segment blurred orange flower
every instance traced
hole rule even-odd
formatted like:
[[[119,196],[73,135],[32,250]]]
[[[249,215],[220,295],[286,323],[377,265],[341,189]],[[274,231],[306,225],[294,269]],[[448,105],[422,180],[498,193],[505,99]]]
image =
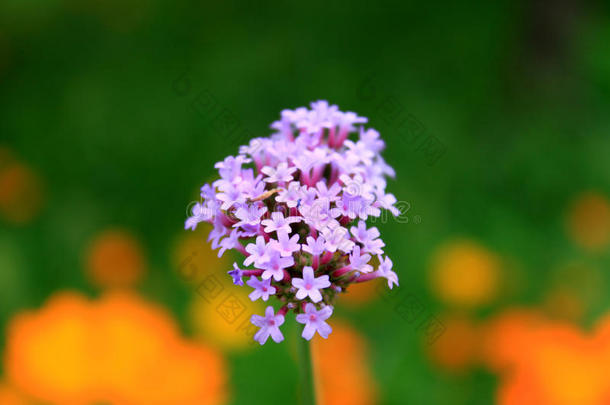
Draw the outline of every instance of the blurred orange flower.
[[[442,317],[445,328],[445,332],[432,344],[426,346],[428,354],[431,358],[433,362],[445,370],[456,373],[463,372],[467,370],[479,360],[479,352],[480,338],[479,327],[475,321],[463,315],[457,314],[449,314]]]
[[[133,294],[121,293],[110,294],[98,301],[92,302],[75,293],[62,293],[52,298],[40,311],[18,315],[9,325],[5,361],[5,369],[9,379],[17,388],[37,399],[65,405],[88,404],[103,402],[118,405],[160,404],[223,404],[227,398],[225,361],[219,353],[210,348],[185,341],[180,337],[172,319],[164,310],[148,303]]]
[[[535,328],[540,327],[546,321],[542,314],[536,310],[521,308],[512,308],[493,318],[485,324],[483,334],[483,340],[481,348],[481,358],[484,364],[496,372],[503,372],[509,370],[513,367],[515,362],[519,360],[524,347],[528,346],[530,337],[529,332]]]
[[[377,384],[369,368],[368,344],[364,337],[347,324],[336,321],[332,323],[333,333],[325,340],[316,336],[312,341],[312,353],[316,378],[316,389],[319,405],[369,405],[378,403],[378,393]]]
[[[5,360],[5,371],[16,387],[40,400],[52,400],[67,404],[85,404],[95,399],[91,392],[96,377],[89,370],[89,365],[95,365],[95,348],[91,334],[93,320],[90,316],[90,305],[83,297],[73,294],[61,294],[49,302],[48,306],[37,313],[27,313],[16,316],[8,327],[7,346]]]
[[[42,183],[36,172],[26,165],[16,160],[8,149],[2,148],[0,151],[0,214],[6,221],[17,224],[23,224],[29,222],[38,215],[43,204],[44,196]]]
[[[132,286],[142,278],[146,270],[146,262],[142,246],[134,236],[126,230],[118,229],[108,229],[98,234],[91,242],[86,254],[86,268],[88,276],[95,285],[107,288]]]
[[[594,334],[588,335],[569,323],[544,321],[536,313],[514,312],[503,316],[490,330],[488,346],[495,355],[491,360],[491,367],[500,370],[501,384],[498,394],[498,404],[503,405],[606,405],[610,403],[610,379],[608,375],[608,366],[610,359],[610,317],[602,320]]]
[[[587,249],[594,250],[598,250],[606,246],[610,238],[610,203],[605,196],[596,192],[586,192],[577,197],[570,207],[567,213],[566,223],[568,235],[579,245]]]
[[[464,240],[453,242],[443,246],[433,256],[430,281],[433,292],[448,304],[464,307],[473,307],[489,303],[497,294],[500,281],[500,264],[499,259],[485,248],[474,241]]]
[[[18,392],[9,385],[0,383],[0,404],[5,405],[34,405],[25,398]]]

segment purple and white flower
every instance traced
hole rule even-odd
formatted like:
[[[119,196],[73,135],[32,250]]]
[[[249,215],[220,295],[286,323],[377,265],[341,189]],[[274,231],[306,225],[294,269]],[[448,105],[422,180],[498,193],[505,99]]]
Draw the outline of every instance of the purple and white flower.
[[[360,271],[362,273],[368,273],[373,271],[373,267],[368,264],[371,258],[370,254],[361,254],[360,250],[360,246],[356,245],[353,249],[349,257],[350,265],[351,269]]]
[[[288,163],[282,162],[276,168],[268,166],[262,167],[261,172],[268,176],[263,180],[268,183],[285,182],[290,182],[293,178],[292,174],[298,169],[295,167],[288,167]]]
[[[272,277],[277,281],[283,280],[284,276],[284,269],[294,265],[294,260],[292,256],[286,257],[281,257],[279,252],[274,251],[271,255],[270,259],[261,266],[264,271],[262,274],[262,279],[269,279]]]
[[[264,230],[267,233],[282,231],[289,233],[291,232],[290,224],[296,223],[301,221],[302,219],[299,217],[294,216],[285,218],[281,212],[272,212],[271,215],[271,219],[266,219],[261,221],[261,224],[265,227]]]
[[[280,203],[286,203],[287,207],[291,208],[298,207],[299,201],[302,197],[302,191],[301,186],[299,182],[290,182],[287,188],[280,190],[275,200]]]
[[[271,279],[264,280],[260,280],[256,277],[251,277],[245,284],[255,289],[249,294],[249,298],[253,301],[256,301],[259,297],[264,301],[268,300],[270,295],[274,295],[276,292],[276,288],[271,285]]]
[[[233,284],[241,286],[244,284],[242,279],[244,271],[239,268],[238,267],[236,262],[232,265],[234,266],[234,270],[229,271],[228,274],[232,276],[233,280]]]
[[[322,230],[322,233],[326,242],[325,246],[328,252],[335,253],[338,249],[345,253],[349,253],[353,248],[355,244],[349,237],[349,232],[344,228],[339,225],[338,222],[334,221],[326,228]]]
[[[218,257],[222,256],[226,250],[234,249],[241,245],[239,241],[240,232],[238,229],[234,229],[229,235],[229,236],[223,239],[220,243],[220,251],[219,249]]]
[[[248,244],[245,248],[246,252],[249,254],[244,261],[244,265],[247,266],[254,264],[255,266],[259,267],[263,264],[270,259],[269,247],[265,241],[264,236],[257,236],[255,243]]]
[[[271,306],[267,307],[264,316],[254,315],[250,321],[261,329],[254,336],[263,345],[270,337],[277,342],[283,341],[281,326],[288,311],[294,312],[298,322],[304,324],[302,337],[310,340],[317,331],[325,339],[332,330],[325,321],[331,316],[335,299],[353,283],[385,278],[390,289],[399,283],[391,260],[382,252],[385,245],[376,227],[367,228],[366,219],[380,216],[385,209],[395,216],[400,215],[395,195],[386,192],[387,178],[396,174],[380,155],[385,146],[377,130],[364,127],[368,120],[352,112],[344,112],[325,101],[317,101],[306,107],[282,110],[280,119],[272,124],[272,136],[251,139],[249,144],[239,147],[239,153],[214,164],[219,173],[217,179],[200,187],[201,200],[193,205],[185,222],[185,229],[195,230],[202,221],[213,225],[208,237],[213,249],[219,249],[219,257],[230,249],[243,255],[243,269],[235,262],[229,274],[236,285],[246,284],[253,289],[249,295],[250,299],[267,301],[274,295],[282,305],[276,314]],[[375,269],[371,262],[372,255],[378,255],[379,264]]]
[[[298,289],[296,293],[296,299],[302,300],[308,296],[315,303],[322,301],[322,296],[320,289],[328,288],[331,284],[329,280],[329,275],[323,275],[315,278],[313,268],[309,266],[305,266],[303,269],[303,278],[292,278],[292,285]]]
[[[233,223],[233,227],[242,227],[245,225],[253,226],[257,226],[261,223],[260,219],[267,211],[267,207],[258,207],[255,205],[251,205],[249,206],[243,206],[239,207],[235,213],[235,217],[237,217],[240,221],[234,224]]]
[[[359,221],[358,226],[356,227],[351,227],[351,232],[357,242],[361,243],[364,246],[363,251],[371,254],[378,255],[383,254],[382,248],[386,245],[383,241],[379,239],[380,233],[376,227],[369,228],[367,231],[365,221]]]
[[[308,236],[306,240],[307,243],[302,245],[302,250],[314,256],[318,256],[324,252],[325,248],[325,241],[322,236],[318,236],[318,239],[311,236]]]
[[[389,288],[392,289],[394,285],[399,286],[397,274],[393,270],[392,272],[393,265],[392,261],[386,256],[383,260],[380,255],[378,258],[380,263],[377,271],[379,275],[387,279]]]
[[[278,240],[273,239],[269,241],[269,245],[272,249],[280,253],[280,256],[285,257],[291,256],[295,252],[301,251],[301,245],[298,243],[299,239],[299,235],[297,234],[289,237],[289,233],[283,230],[279,230],[277,233]]]
[[[284,338],[279,328],[284,322],[284,316],[280,314],[276,315],[272,306],[267,306],[264,317],[259,315],[253,314],[251,317],[251,323],[260,328],[254,336],[254,339],[262,345],[265,343],[270,336],[274,342],[278,343],[284,340]]]
[[[306,304],[304,313],[298,314],[296,317],[297,322],[304,324],[305,326],[302,333],[302,337],[307,340],[311,340],[316,332],[322,337],[326,339],[333,329],[325,321],[332,315],[333,309],[331,306],[325,306],[319,310],[316,309],[315,305],[309,303]]]

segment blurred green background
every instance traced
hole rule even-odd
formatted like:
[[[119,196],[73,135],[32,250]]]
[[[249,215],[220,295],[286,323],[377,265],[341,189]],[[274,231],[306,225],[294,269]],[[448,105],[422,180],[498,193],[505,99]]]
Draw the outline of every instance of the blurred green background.
[[[172,245],[182,236],[187,204],[197,198],[198,187],[214,175],[213,164],[236,151],[248,136],[266,136],[281,110],[324,99],[369,118],[369,125],[379,130],[387,145],[384,156],[398,173],[387,189],[409,205],[408,223],[378,223],[404,292],[416,296],[428,312],[441,320],[455,312],[481,322],[506,307],[531,306],[543,308],[552,285],[573,285],[559,270],[572,264],[594,270],[594,282],[583,273],[585,290],[575,291],[582,308],[569,321],[587,329],[607,311],[610,301],[607,291],[609,251],[602,236],[600,243],[580,243],[567,224],[574,200],[592,192],[606,203],[610,185],[610,18],[608,2],[591,3],[567,0],[552,2],[314,2],[268,5],[242,3],[146,0],[100,1],[53,0],[47,2],[4,0],[0,4],[0,146],[28,166],[40,178],[40,206],[28,221],[12,220],[9,212],[0,223],[0,326],[22,310],[38,308],[56,291],[71,289],[95,298],[102,290],[88,279],[84,264],[87,247],[100,231],[114,227],[127,228],[142,245],[148,269],[136,288],[147,299],[167,306],[187,336],[194,334],[188,311],[197,285],[183,280],[172,261]],[[337,316],[354,326],[369,342],[371,372],[379,387],[379,404],[493,404],[498,377],[479,366],[453,373],[431,360],[416,324],[403,320],[390,300],[372,299],[363,305],[338,307]],[[269,404],[271,398],[295,398],[296,367],[288,343],[228,353],[232,404]],[[445,299],[431,279],[434,257],[440,246],[462,239],[472,240],[499,259],[499,280],[490,297],[473,306]],[[401,117],[411,117],[442,146],[445,153],[433,162],[400,128]],[[232,133],[199,98],[203,92],[231,117]],[[594,216],[591,227],[603,224],[604,220]]]

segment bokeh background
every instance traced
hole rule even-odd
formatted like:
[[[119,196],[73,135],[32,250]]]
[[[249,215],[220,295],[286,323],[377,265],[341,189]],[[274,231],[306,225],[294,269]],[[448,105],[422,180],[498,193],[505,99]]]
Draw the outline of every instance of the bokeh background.
[[[217,259],[205,241],[205,229],[193,233],[182,230],[189,203],[197,198],[199,186],[213,177],[213,164],[236,151],[250,136],[265,136],[280,111],[323,98],[366,117],[388,143],[384,156],[398,173],[388,187],[402,202],[402,221],[377,222],[402,285],[390,294],[374,282],[347,293],[338,304],[331,339],[313,345],[323,404],[610,404],[610,275],[610,12],[607,2],[555,1],[439,2],[306,2],[278,5],[178,0],[36,1],[2,0],[0,8],[0,404],[242,404],[293,403],[298,393],[294,321],[288,322],[284,344],[252,345],[242,322],[262,307],[248,302],[245,289],[234,289],[225,277],[233,258]],[[211,274],[226,282],[214,300],[202,293],[202,280]],[[243,304],[231,317],[218,309],[229,295]]]

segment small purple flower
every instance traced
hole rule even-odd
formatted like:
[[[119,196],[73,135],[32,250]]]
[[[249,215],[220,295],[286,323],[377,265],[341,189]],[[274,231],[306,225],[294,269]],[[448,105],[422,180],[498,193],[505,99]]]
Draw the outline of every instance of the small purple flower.
[[[311,187],[307,188],[305,185],[302,189],[301,197],[301,204],[306,205],[313,205],[318,199],[317,192],[315,188]]]
[[[339,178],[344,185],[343,189],[345,194],[347,194],[353,197],[362,197],[363,200],[370,203],[374,200],[374,192],[372,184],[364,179],[361,174],[357,174],[352,177],[346,174],[342,174]]]
[[[349,256],[350,264],[351,269],[360,271],[362,273],[368,273],[373,271],[373,267],[367,263],[370,261],[371,257],[370,255],[366,254],[361,255],[360,246],[356,245]]]
[[[234,270],[229,271],[228,274],[232,276],[233,280],[233,284],[241,286],[244,284],[242,277],[243,277],[243,270],[239,269],[236,262],[233,264]]]
[[[317,239],[309,235],[306,239],[307,243],[302,245],[302,250],[312,255],[312,264],[313,268],[317,270],[319,266],[319,261],[320,257],[325,251],[325,241],[322,235],[318,235]]]
[[[223,239],[220,243],[221,248],[220,249],[218,254],[218,258],[222,256],[226,250],[228,250],[236,248],[239,243],[239,237],[241,233],[236,229],[231,232],[229,236]]]
[[[289,183],[287,189],[281,189],[276,197],[276,201],[280,203],[284,203],[290,208],[297,207],[298,203],[302,196],[301,186],[299,182],[293,182],[295,181]]]
[[[326,242],[325,246],[328,251],[332,253],[337,252],[335,251],[340,250],[345,253],[349,253],[354,246],[354,242],[349,239],[349,235],[346,229],[342,227],[336,223],[322,230],[323,235]]]
[[[222,192],[217,194],[216,197],[222,203],[220,208],[224,210],[228,210],[234,205],[240,205],[245,204],[246,198],[240,190],[231,184],[229,184]]]
[[[294,259],[292,256],[286,257],[281,257],[279,252],[272,252],[270,259],[261,266],[264,271],[262,275],[262,279],[270,279],[272,276],[276,281],[280,281],[284,276],[284,269],[294,265]]]
[[[351,227],[351,232],[355,239],[363,245],[363,251],[367,253],[378,255],[383,254],[382,248],[386,245],[383,241],[378,238],[380,234],[376,227],[369,228],[367,231],[366,227],[366,223],[363,221],[359,221],[358,227]]]
[[[247,163],[249,160],[242,156],[232,157],[234,156],[230,156],[226,158],[225,157],[224,161],[216,163],[214,167],[218,169],[220,174],[221,178],[231,180],[238,176],[241,171],[241,167],[243,163]]]
[[[302,337],[307,340],[311,340],[315,333],[317,331],[320,336],[326,339],[333,329],[325,321],[332,315],[333,309],[331,306],[324,306],[321,310],[316,310],[315,304],[307,303],[305,307],[305,313],[299,314],[296,317],[297,322],[305,324],[302,334]]]
[[[370,128],[369,129],[360,131],[360,141],[364,143],[367,147],[367,148],[375,153],[380,153],[385,147],[385,143],[380,138],[379,132],[374,129]]]
[[[330,128],[333,124],[333,120],[338,108],[336,105],[329,106],[327,101],[318,101],[310,104],[312,110],[308,110],[304,108],[299,108],[293,111],[287,112],[286,116],[290,118],[296,127],[301,130],[305,134],[310,134],[319,133],[322,128]]]
[[[264,206],[260,207],[254,205],[246,206],[240,206],[235,213],[235,217],[237,217],[240,221],[234,224],[233,227],[238,227],[247,225],[252,226],[259,226],[261,216],[267,212],[267,207]]]
[[[352,156],[357,160],[361,161],[364,165],[371,165],[375,154],[367,145],[366,143],[362,141],[354,142],[350,140],[346,140],[344,144],[348,147],[348,157]]]
[[[319,181],[316,185],[317,193],[318,197],[327,199],[332,202],[339,200],[338,194],[341,192],[341,187],[338,183],[334,183],[329,189],[325,181]]]
[[[236,179],[235,187],[245,194],[249,198],[253,198],[263,193],[265,190],[266,183],[262,182],[262,175],[255,176],[253,169],[249,169],[245,170],[242,170],[241,175],[238,179]]]
[[[290,216],[286,218],[284,216],[281,212],[272,212],[271,215],[271,219],[266,219],[260,222],[264,227],[265,225],[264,231],[267,233],[276,232],[281,230],[290,233],[291,231],[290,224],[300,222],[303,218]]]
[[[352,219],[358,217],[365,221],[369,215],[377,216],[379,209],[372,205],[375,198],[371,185],[364,181],[362,177],[358,174],[352,178],[346,175],[340,175],[341,180],[345,185],[343,189],[344,191],[340,200],[336,203],[337,207],[333,209],[333,216],[344,215]]]
[[[307,243],[302,245],[302,250],[311,254],[315,256],[319,255],[323,253],[325,249],[325,242],[324,237],[320,236],[316,239],[309,235],[306,240]]]
[[[270,295],[274,295],[276,292],[276,288],[273,286],[271,286],[271,279],[264,280],[260,280],[256,277],[251,277],[245,284],[255,289],[249,294],[249,298],[253,301],[255,301],[259,298],[262,298],[263,301],[267,301]]]
[[[192,216],[188,218],[185,222],[185,229],[189,229],[194,230],[196,229],[198,223],[208,220],[206,213],[205,206],[200,203],[196,203],[191,210]]]
[[[397,201],[394,195],[390,193],[386,194],[382,192],[377,192],[377,199],[375,204],[385,209],[390,211],[394,216],[399,216],[402,212],[396,207],[394,205]]]
[[[288,167],[288,163],[282,162],[276,168],[268,166],[262,167],[261,172],[268,176],[263,180],[269,183],[284,182],[288,182],[294,179],[293,178],[292,174],[297,170],[296,167]]]
[[[242,155],[250,155],[254,157],[258,156],[264,149],[266,145],[269,141],[269,139],[261,138],[254,138],[250,140],[248,146],[244,145],[240,146],[239,153]]]
[[[200,192],[200,196],[205,200],[210,200],[212,201],[216,199],[216,193],[213,187],[208,184],[205,184],[201,187]]]
[[[268,245],[266,244],[263,236],[257,236],[255,245],[254,243],[248,244],[244,249],[250,254],[244,261],[244,265],[247,266],[251,265],[253,263],[258,267],[259,267],[270,258]]]
[[[333,219],[331,215],[330,201],[327,199],[318,199],[312,202],[302,199],[300,203],[300,207],[299,211],[301,214],[305,223],[315,229],[321,229],[327,226]]]
[[[364,243],[363,250],[364,252],[369,253],[374,255],[378,255],[383,254],[383,249],[382,249],[385,245],[385,243],[380,239],[374,239]]]
[[[301,300],[308,296],[315,303],[322,301],[322,295],[319,290],[325,288],[330,287],[329,275],[325,275],[318,277],[314,277],[314,273],[313,268],[309,266],[305,266],[303,269],[303,278],[292,278],[292,285],[298,289],[296,293],[296,298]]]
[[[393,285],[399,285],[398,281],[398,277],[396,273],[392,270],[393,264],[391,260],[386,256],[384,260],[380,255],[378,258],[380,263],[377,271],[380,276],[386,278],[388,282],[388,286],[391,290],[393,287]]]
[[[302,155],[300,155],[293,160],[294,166],[302,172],[300,173],[308,173],[316,162],[316,156],[310,153],[306,150]]]
[[[259,315],[253,314],[250,322],[261,329],[254,335],[254,339],[258,341],[262,346],[270,336],[274,342],[278,343],[284,340],[284,338],[279,328],[284,322],[284,316],[280,314],[276,315],[272,306],[267,306],[264,317]]]
[[[276,251],[283,257],[291,256],[295,252],[301,251],[301,245],[298,243],[300,235],[296,234],[291,237],[289,235],[286,231],[282,230],[278,230],[277,234],[278,240],[270,239],[269,246]]]
[[[370,228],[367,230],[365,221],[359,221],[357,227],[352,226],[350,230],[355,239],[359,242],[363,244],[373,239],[378,238],[380,234],[377,228],[375,227]]]
[[[267,164],[272,163],[276,166],[278,161],[281,162],[286,163],[286,167],[290,166],[286,162],[292,157],[293,157],[298,146],[293,142],[284,139],[282,140],[278,140],[267,152],[268,156],[275,158],[268,161]],[[286,171],[283,165],[281,169],[281,174],[276,174],[278,179],[283,177],[288,178],[286,175],[287,172],[291,172],[292,170]],[[292,167],[289,169],[297,169]]]
[[[341,129],[348,131],[352,131],[355,129],[354,124],[360,124],[367,123],[368,119],[365,117],[360,117],[355,113],[350,111],[342,112],[338,111],[338,121],[337,123]]]
[[[212,231],[210,231],[207,241],[211,241],[212,250],[218,248],[220,244],[219,241],[221,237],[225,236],[228,232],[227,228],[223,224],[221,215],[225,215],[221,213],[220,215],[216,215],[212,223],[214,227]]]

